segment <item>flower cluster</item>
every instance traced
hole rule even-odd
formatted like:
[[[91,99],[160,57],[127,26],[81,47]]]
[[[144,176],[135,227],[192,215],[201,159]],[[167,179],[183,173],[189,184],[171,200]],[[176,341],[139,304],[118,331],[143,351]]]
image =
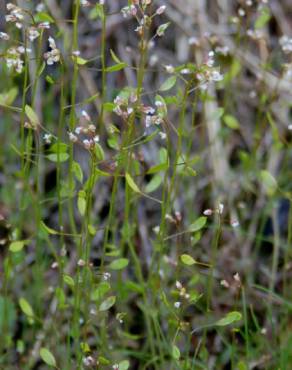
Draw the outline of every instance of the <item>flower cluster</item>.
[[[24,26],[23,25],[22,23],[24,18],[24,14],[23,10],[19,7],[11,3],[7,3],[6,7],[9,12],[5,17],[6,22],[9,22],[14,23],[17,28],[20,29]]]
[[[179,297],[183,299],[189,300],[190,299],[190,295],[191,294],[187,293],[186,289],[182,284],[180,281],[176,281],[176,284],[175,284],[178,291]],[[174,303],[174,307],[176,308],[180,308],[181,304],[181,301],[177,301]]]
[[[292,53],[292,38],[290,38],[286,35],[283,35],[280,39],[279,41],[282,49],[285,54],[289,54]]]
[[[91,119],[87,112],[86,111],[82,111],[81,125],[80,125],[75,128],[74,132],[68,132],[69,138],[72,143],[80,142],[86,150],[93,150],[98,142],[99,142],[99,137],[96,133],[96,126],[91,123]]]
[[[145,115],[145,124],[146,128],[147,128],[153,125],[159,125],[163,122],[163,118],[165,114],[165,105],[162,101],[158,100],[155,103],[156,108],[150,107],[152,106],[147,106],[141,103],[137,105],[137,95],[133,93],[129,97],[121,96],[117,96],[114,101],[115,107],[113,111],[119,116],[126,120],[134,111],[138,112],[143,115]],[[164,134],[162,138],[165,138]]]
[[[21,58],[22,54],[26,52],[30,52],[31,51],[30,49],[26,49],[22,46],[18,47],[12,47],[7,50],[5,56],[6,66],[7,64],[8,69],[14,69],[17,73],[21,73],[23,69],[24,65],[24,61]]]
[[[44,56],[44,57],[46,60],[48,65],[52,65],[60,61],[60,51],[56,46],[55,40],[51,37],[49,37],[48,42],[49,40],[49,45],[51,49],[50,51],[45,53]]]

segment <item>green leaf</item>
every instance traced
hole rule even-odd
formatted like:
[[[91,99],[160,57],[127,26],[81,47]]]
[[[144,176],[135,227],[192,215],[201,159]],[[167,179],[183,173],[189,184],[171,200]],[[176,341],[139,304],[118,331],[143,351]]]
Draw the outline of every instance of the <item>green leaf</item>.
[[[81,183],[83,182],[83,172],[81,168],[81,167],[78,162],[74,161],[73,161],[72,165],[72,169],[75,176],[77,180]]]
[[[163,36],[166,30],[169,27],[170,23],[171,22],[168,22],[159,26],[156,32],[157,35],[161,37],[162,36]]]
[[[118,369],[121,370],[128,370],[130,366],[130,364],[128,360],[125,360],[121,361],[118,365]]]
[[[242,361],[239,361],[236,367],[236,370],[248,370],[248,366]]]
[[[91,300],[95,301],[99,300],[109,291],[111,287],[109,283],[107,282],[101,282],[96,289],[92,292],[91,296]]]
[[[56,367],[56,361],[54,355],[46,348],[42,347],[40,350],[40,356],[43,361],[49,366],[54,367]]]
[[[270,11],[268,7],[263,7],[259,16],[256,20],[255,23],[255,29],[259,29],[264,27],[269,21],[271,19],[271,15]]]
[[[25,241],[14,241],[10,244],[9,249],[10,251],[14,253],[16,253],[22,250],[25,244]]]
[[[169,90],[176,84],[177,78],[176,76],[172,76],[170,77],[165,81],[164,82],[160,87],[159,90],[162,91],[167,91]]]
[[[25,113],[33,127],[36,128],[36,126],[40,124],[39,118],[38,117],[36,113],[31,106],[27,105],[25,107]]]
[[[19,305],[23,313],[30,318],[32,318],[34,315],[33,309],[32,308],[28,301],[24,298],[20,298],[19,301]]]
[[[35,22],[39,23],[44,22],[54,23],[54,20],[48,13],[44,12],[41,12],[37,13],[34,17]]]
[[[85,59],[81,57],[77,56],[72,55],[74,56],[72,56],[73,62],[75,62],[79,65],[85,65],[88,61]]]
[[[147,172],[147,174],[154,174],[161,171],[165,171],[168,167],[168,163],[161,163],[159,164],[154,166],[150,168]]]
[[[45,224],[42,220],[40,224],[41,229],[44,229],[42,230],[49,234],[56,235],[58,234],[58,232],[51,228],[50,228],[46,225]]]
[[[157,108],[157,112],[159,116],[159,117],[164,118],[167,116],[167,106],[165,101],[163,97],[159,95],[156,95],[155,98],[155,102],[159,102],[160,104]]]
[[[66,153],[68,149],[68,145],[66,143],[60,142],[58,142],[50,146],[50,152],[55,153]]]
[[[74,279],[69,275],[65,274],[64,273],[63,278],[64,283],[65,283],[71,287],[74,287],[75,285]]]
[[[125,268],[129,263],[129,260],[125,258],[122,258],[115,260],[110,263],[109,268],[113,270],[121,270]]]
[[[101,145],[97,143],[95,143],[95,153],[98,161],[100,161],[104,160],[105,156],[103,149]]]
[[[57,154],[53,153],[48,155],[47,154],[47,159],[48,159],[53,162],[57,162],[61,163],[67,161],[69,158],[69,154],[67,153],[58,153],[60,154],[56,153]]]
[[[186,254],[182,254],[180,257],[180,258],[183,264],[184,263],[186,265],[190,266],[196,264],[196,262],[190,255]]]
[[[116,302],[116,298],[115,296],[111,296],[106,299],[106,300],[102,302],[99,308],[99,311],[106,311],[110,309],[115,303]]]
[[[89,16],[89,18],[93,20],[98,18],[103,19],[104,17],[104,12],[103,5],[100,4],[96,4],[94,8],[90,11]]]
[[[230,115],[224,115],[223,120],[226,125],[230,128],[235,130],[240,128],[240,125],[238,121],[234,116]]]
[[[3,105],[8,106],[12,105],[17,96],[18,92],[18,88],[16,87],[12,87],[11,89],[6,92],[0,94],[0,106]]]
[[[242,315],[241,313],[236,311],[231,311],[233,312],[230,312],[223,318],[219,320],[214,324],[217,326],[226,326],[238,321],[239,321],[242,319]]]
[[[203,217],[198,218],[194,223],[189,226],[188,230],[191,232],[196,232],[202,229],[205,225],[207,221],[207,217],[201,216]]]
[[[95,227],[93,225],[89,224],[88,227],[89,234],[92,236],[95,236],[97,231]]]
[[[111,56],[115,63],[119,64],[123,63],[117,56],[111,48],[110,51]]]
[[[150,193],[156,190],[161,184],[163,180],[162,176],[159,175],[161,174],[156,174],[150,181],[147,185],[146,184],[145,191],[146,193]]]
[[[179,360],[180,358],[180,352],[179,348],[175,345],[173,345],[172,348],[172,356],[175,360]]]
[[[84,191],[79,191],[78,195],[77,204],[78,209],[81,216],[85,216],[84,215],[86,211],[86,205],[87,207],[86,200],[86,195]]]
[[[127,64],[122,62],[123,63],[119,63],[109,67],[107,67],[105,71],[108,72],[114,72],[119,71],[127,67]]]
[[[211,116],[212,121],[213,120],[216,120],[222,117],[224,113],[224,108],[220,107],[214,111]]]
[[[276,192],[278,185],[276,180],[272,175],[271,173],[266,170],[262,170],[260,174],[261,175],[261,179],[263,182],[264,187],[267,194],[270,196],[274,195],[275,191]]]
[[[129,186],[133,191],[137,193],[141,193],[140,189],[138,187],[134,181],[129,173],[126,173],[125,175],[126,181]]]
[[[15,326],[16,322],[16,316],[17,318],[15,306],[13,302],[9,297],[5,297],[0,295],[0,332],[4,334],[4,327],[12,331]]]

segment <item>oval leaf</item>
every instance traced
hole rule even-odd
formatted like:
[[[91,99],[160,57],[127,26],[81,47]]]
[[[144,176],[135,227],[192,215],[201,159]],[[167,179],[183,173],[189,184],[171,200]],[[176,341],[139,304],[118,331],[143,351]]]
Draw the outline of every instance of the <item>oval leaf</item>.
[[[25,242],[23,241],[15,241],[10,244],[9,249],[11,252],[16,253],[22,250],[25,244]]]
[[[126,173],[125,176],[127,183],[129,186],[134,192],[141,193],[140,189],[138,187],[134,181],[129,173]]]
[[[110,309],[115,303],[116,302],[116,298],[115,296],[111,296],[106,299],[106,300],[102,302],[99,308],[99,311],[106,311]]]
[[[180,358],[180,352],[179,348],[175,345],[173,345],[172,348],[172,356],[175,360],[179,360]]]
[[[190,266],[195,264],[196,262],[191,256],[187,254],[182,254],[180,258],[183,264],[184,263],[186,265]]]
[[[43,361],[49,366],[54,367],[56,367],[56,361],[54,355],[46,348],[41,348],[40,351],[40,356]]]
[[[119,258],[121,259],[114,260],[114,261],[110,263],[109,268],[113,270],[121,270],[123,269],[128,265],[129,261],[128,259],[124,258]]]
[[[170,77],[160,86],[159,90],[161,91],[165,91],[169,90],[176,84],[177,78],[176,76],[172,76]]]
[[[262,170],[261,173],[261,178],[263,182],[263,184],[267,194],[271,196],[272,195],[276,192],[278,186],[277,183],[276,179],[273,177],[271,173],[265,170]]]
[[[20,298],[19,301],[19,305],[22,311],[26,316],[30,317],[30,318],[34,316],[34,313],[32,308],[28,301],[24,298]]]
[[[241,320],[242,316],[241,312],[233,311],[231,312],[230,312],[223,318],[219,320],[214,324],[217,326],[226,326],[231,324],[237,321]]]
[[[196,232],[203,228],[205,225],[207,221],[207,217],[201,216],[203,217],[198,218],[194,223],[189,226],[188,230],[191,232]]]

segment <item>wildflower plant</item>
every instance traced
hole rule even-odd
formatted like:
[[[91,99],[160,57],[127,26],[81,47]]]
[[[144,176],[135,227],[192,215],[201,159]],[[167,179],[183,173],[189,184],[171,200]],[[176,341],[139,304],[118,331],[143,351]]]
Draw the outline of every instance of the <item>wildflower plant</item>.
[[[282,5],[261,1],[230,2],[210,11],[206,1],[164,2],[152,0],[106,1],[77,0],[69,2],[8,2],[2,20],[6,26],[0,32],[0,68],[1,158],[0,243],[3,247],[0,289],[0,368],[113,369],[247,369],[252,367],[287,368],[291,362],[290,335],[286,329],[290,324],[291,216],[291,177],[288,170],[291,159],[290,87],[291,77],[291,39],[285,25],[280,35],[268,25],[280,22]]]

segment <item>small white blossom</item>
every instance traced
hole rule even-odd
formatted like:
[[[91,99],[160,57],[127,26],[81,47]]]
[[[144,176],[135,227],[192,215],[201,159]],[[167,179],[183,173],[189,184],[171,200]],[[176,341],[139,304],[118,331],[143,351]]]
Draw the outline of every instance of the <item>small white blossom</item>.
[[[213,210],[211,209],[207,209],[203,211],[203,214],[206,216],[211,216],[213,214]]]
[[[44,54],[44,58],[47,60],[47,64],[50,65],[52,65],[60,61],[60,52],[58,48],[56,46],[55,40],[51,37],[49,37],[48,41],[51,49],[52,50]]]
[[[45,5],[43,3],[39,3],[36,7],[36,12],[41,12],[45,10]]]
[[[192,36],[192,38],[191,36],[188,40],[188,44],[191,46],[197,46],[199,45],[199,41],[197,37]]]
[[[111,274],[107,272],[106,271],[103,275],[103,279],[106,281],[110,279],[111,278]]]
[[[86,262],[82,259],[79,259],[77,263],[77,265],[81,267],[85,266]]]
[[[214,69],[211,73],[210,78],[211,81],[218,82],[223,80],[223,76],[222,73],[221,75],[219,71],[215,70]]]
[[[167,136],[166,133],[162,132],[159,132],[160,138],[163,140],[165,140]]]
[[[220,203],[218,207],[218,212],[219,214],[223,214],[224,208],[224,204],[222,203]]]
[[[232,220],[231,222],[231,226],[234,228],[238,227],[240,225],[238,221],[236,220]]]
[[[223,287],[228,288],[230,287],[230,284],[225,280],[221,280],[220,283]]]
[[[58,267],[58,263],[56,261],[52,263],[51,267],[52,269],[56,269]]]
[[[78,140],[78,137],[71,132],[69,132],[69,140],[74,143],[75,142],[79,141]]]
[[[28,36],[31,42],[32,42],[37,38],[39,37],[40,33],[35,27],[30,27],[28,31]]]
[[[280,39],[279,41],[282,49],[284,53],[288,54],[292,52],[292,38],[290,38],[286,35],[283,35]]]
[[[10,39],[10,37],[7,33],[3,32],[0,32],[0,39],[2,39],[6,41]]]
[[[238,13],[240,17],[244,17],[246,13],[245,13],[244,9],[240,8],[239,7]]]
[[[173,66],[171,65],[165,65],[166,72],[169,73],[174,73],[175,70]]]
[[[52,139],[52,135],[47,133],[45,134],[44,134],[43,138],[46,143],[49,144],[51,143]]]
[[[180,309],[181,304],[181,303],[182,302],[178,301],[174,303],[174,307],[178,309],[179,307]]]
[[[157,9],[156,14],[160,15],[163,14],[166,9],[166,5],[163,5],[161,6]]]

